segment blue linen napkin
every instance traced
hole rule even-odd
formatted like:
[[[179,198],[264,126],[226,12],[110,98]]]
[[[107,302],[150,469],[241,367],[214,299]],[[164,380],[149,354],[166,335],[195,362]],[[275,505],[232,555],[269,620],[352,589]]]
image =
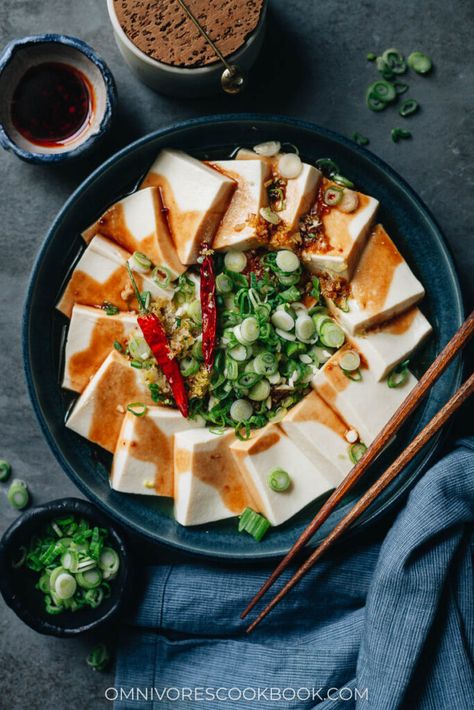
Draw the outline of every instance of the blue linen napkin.
[[[114,690],[108,690],[108,697],[115,700],[115,710],[187,708],[251,709],[367,708],[385,710],[401,708],[435,710],[472,708],[474,641],[474,585],[471,542],[474,516],[474,437],[459,441],[454,451],[436,464],[416,485],[385,538],[373,532],[339,547],[314,567],[310,574],[290,593],[250,637],[238,615],[272,569],[274,564],[240,568],[197,562],[147,567],[145,585],[120,642]]]

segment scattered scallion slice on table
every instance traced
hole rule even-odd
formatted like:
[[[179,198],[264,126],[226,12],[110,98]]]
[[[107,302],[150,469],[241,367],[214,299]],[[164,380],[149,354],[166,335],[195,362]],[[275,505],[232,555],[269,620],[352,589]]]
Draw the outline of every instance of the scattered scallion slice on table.
[[[14,479],[10,485],[7,494],[7,498],[12,508],[19,510],[25,509],[29,502],[29,493],[27,485],[25,482],[19,479]]]
[[[407,59],[408,66],[414,71],[419,74],[426,74],[430,72],[432,68],[432,60],[424,53],[419,51],[415,51],[410,54]]]
[[[395,388],[403,386],[407,381],[410,374],[408,368],[409,360],[405,360],[394,368],[389,374],[387,378],[387,384],[389,388]]]
[[[406,61],[403,56],[396,48],[391,48],[384,51],[382,55],[382,58],[386,66],[395,74],[401,74],[405,73],[407,69],[407,65]]]
[[[107,647],[104,643],[102,643],[93,648],[87,657],[86,661],[88,666],[95,671],[101,672],[105,670],[110,662],[111,658],[110,654]]]
[[[147,256],[141,252],[135,251],[132,256],[132,262],[131,267],[135,270],[139,272],[146,273],[151,270],[153,265],[151,260]]]
[[[4,482],[8,480],[11,474],[11,466],[9,462],[4,459],[0,459],[0,482]]]
[[[352,140],[361,146],[365,146],[369,144],[370,142],[369,138],[363,135],[358,132],[354,132],[352,135]]]
[[[419,108],[418,102],[414,99],[405,99],[400,106],[399,111],[400,116],[407,117],[415,113]]]
[[[346,350],[341,356],[339,360],[339,364],[340,368],[346,372],[352,372],[360,368],[361,360],[360,355],[354,350]]]
[[[352,463],[356,464],[362,457],[366,453],[367,448],[364,443],[358,442],[351,445],[349,449],[349,457]]]
[[[399,128],[393,128],[391,131],[392,142],[398,143],[401,139],[403,140],[411,138],[412,136],[411,132],[407,130]]]

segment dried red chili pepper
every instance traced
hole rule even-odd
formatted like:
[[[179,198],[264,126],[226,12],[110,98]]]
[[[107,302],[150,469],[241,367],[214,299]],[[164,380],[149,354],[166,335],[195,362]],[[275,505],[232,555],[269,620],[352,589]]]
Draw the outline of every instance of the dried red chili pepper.
[[[153,313],[146,310],[143,304],[142,299],[129,265],[127,263],[127,269],[133,286],[140,310],[140,314],[137,319],[138,324],[142,331],[144,337],[164,375],[170,386],[176,404],[183,417],[188,417],[188,397],[183,378],[177,361],[172,356],[165,330],[159,318]]]
[[[202,346],[203,356],[206,367],[210,370],[213,366],[215,353],[217,321],[216,295],[216,291],[213,256],[208,244],[204,244],[200,271],[200,294],[202,318]]]

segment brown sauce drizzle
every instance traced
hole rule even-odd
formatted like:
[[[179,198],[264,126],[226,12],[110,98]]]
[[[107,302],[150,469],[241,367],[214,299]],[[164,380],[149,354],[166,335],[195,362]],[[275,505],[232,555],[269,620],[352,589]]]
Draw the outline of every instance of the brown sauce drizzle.
[[[92,420],[87,438],[113,453],[119,436],[124,414],[129,403],[139,401],[147,405],[153,404],[145,386],[138,383],[135,372],[121,356],[117,355],[112,361],[96,384],[94,395]],[[119,406],[123,412],[118,409]]]
[[[403,262],[403,258],[382,226],[377,224],[369,239],[351,283],[352,296],[358,303],[361,309],[371,312],[378,312],[384,305],[397,267]]]
[[[409,330],[418,313],[418,309],[415,305],[414,307],[386,322],[380,327],[368,332],[383,332],[395,335],[401,335]]]
[[[107,301],[121,310],[127,310],[137,304],[129,287],[130,283],[126,271],[123,266],[118,265],[106,281],[101,283],[83,271],[76,269],[72,275],[58,305],[59,310],[70,318],[73,305],[76,304],[100,307]],[[135,274],[138,286],[142,289],[142,280],[140,274]],[[123,298],[123,292],[130,293],[130,300]]]
[[[292,419],[294,422],[303,421],[314,420],[335,432],[340,437],[344,438],[349,428],[341,418],[316,392],[313,392],[303,399],[301,404],[295,407]]]
[[[177,449],[175,453],[175,472],[190,471],[202,482],[216,489],[226,507],[234,513],[239,514],[246,506],[252,506],[253,502],[245,486],[242,475],[229,450],[229,446],[234,437],[233,431],[232,433],[220,437],[221,445],[217,448],[210,451],[201,451],[193,453],[185,449]]]
[[[249,455],[257,455],[263,453],[271,448],[279,442],[281,435],[277,430],[273,430],[268,433],[258,436],[254,441],[250,443],[248,451]]]
[[[98,369],[112,348],[115,340],[123,344],[125,336],[125,329],[123,323],[118,319],[111,316],[104,316],[98,320],[94,326],[89,343],[87,348],[74,354],[67,365],[67,372],[72,388],[76,391],[81,392]]]
[[[135,424],[135,438],[130,443],[130,454],[138,460],[154,464],[155,468],[154,484],[157,495],[173,497],[173,437],[165,434],[150,416],[137,417]]]

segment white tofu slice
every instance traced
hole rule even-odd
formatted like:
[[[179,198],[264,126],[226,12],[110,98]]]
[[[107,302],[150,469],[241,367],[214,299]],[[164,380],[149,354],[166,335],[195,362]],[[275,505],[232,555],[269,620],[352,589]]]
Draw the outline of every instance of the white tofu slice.
[[[127,336],[137,327],[137,316],[132,313],[120,313],[116,315],[108,316],[104,310],[87,306],[75,305],[72,311],[72,315],[68,330],[65,348],[65,362],[62,386],[73,391],[82,392],[85,387],[112,349],[116,340],[125,348]]]
[[[116,242],[129,252],[139,251],[145,254],[156,265],[163,265],[171,272],[173,280],[186,269],[180,262],[168,228],[159,191],[155,186],[131,194],[109,207],[101,217],[82,234],[87,243],[96,235],[100,234]]]
[[[144,415],[138,417],[129,412],[125,414],[114,455],[110,482],[112,489],[126,493],[166,496],[172,498],[174,485],[174,434],[205,425],[204,420],[190,420],[185,418],[175,409],[160,407],[149,407]]]
[[[415,350],[428,336],[433,328],[417,306],[413,306],[405,312],[376,328],[368,331],[358,336],[351,336],[353,340],[369,365],[377,380],[381,380],[398,364],[410,356]]]
[[[293,441],[276,425],[270,424],[257,431],[248,441],[235,441],[230,448],[242,472],[259,511],[275,526],[283,523],[319,496],[334,488],[334,484],[314,463],[307,458]],[[274,492],[268,485],[268,476],[276,468],[281,468],[287,471],[291,479],[291,487],[283,493]]]
[[[123,310],[137,307],[125,265],[130,253],[104,237],[96,235],[81,256],[74,269],[56,308],[69,318],[75,303],[92,306],[102,306],[105,301]],[[152,278],[146,274],[135,273],[136,280],[140,290],[146,290],[151,292],[153,296],[170,300],[173,295],[173,290],[163,289],[156,285]]]
[[[279,425],[301,452],[306,457],[323,472],[325,476],[334,486],[338,485],[353,465],[349,458],[349,445],[346,436],[352,428],[336,414],[314,390],[289,411]]]
[[[298,230],[299,221],[302,216],[309,211],[315,200],[321,176],[320,171],[313,166],[303,163],[300,175],[296,178],[288,179],[286,187],[285,200],[285,209],[277,213],[278,214],[286,230],[290,233]]]
[[[281,154],[277,154],[274,156],[268,157],[259,155],[254,151],[250,149],[244,148],[240,148],[235,155],[235,160],[241,161],[245,161],[252,160],[250,161],[258,160],[264,163],[271,169],[273,169]]]
[[[239,160],[233,160],[213,161],[210,165],[215,167],[237,183],[237,187],[215,235],[212,247],[217,250],[226,250],[233,249],[246,250],[258,247],[261,242],[258,235],[259,208],[267,206],[268,202],[267,191],[264,184],[271,174],[271,167],[263,161],[256,159],[247,161]]]
[[[361,441],[368,446],[374,439],[417,383],[416,378],[410,373],[407,382],[402,386],[395,388],[389,388],[386,381],[379,382],[371,368],[364,362],[362,354],[361,381],[354,381],[348,378],[338,364],[341,356],[347,349],[358,350],[354,343],[349,342],[335,353],[330,359],[313,377],[312,384],[321,398],[358,432]]]
[[[376,199],[361,193],[357,193],[359,201],[358,208],[351,213],[343,213],[335,207],[326,212],[322,217],[324,233],[329,244],[329,249],[321,249],[317,243],[303,252],[303,259],[307,265],[308,269],[314,273],[328,273],[348,280],[351,278],[367,239],[368,234],[375,218],[379,203]],[[324,179],[323,188],[329,187],[332,182]]]
[[[382,226],[378,224],[370,236],[351,281],[351,293],[348,299],[348,312],[341,311],[328,299],[328,307],[350,334],[355,334],[388,320],[403,312],[423,298],[425,292],[421,283],[414,275],[406,262]]]
[[[248,491],[241,473],[230,452],[229,446],[236,439],[233,429],[221,435],[212,434],[209,429],[194,429],[175,434],[174,466],[175,478],[174,496],[175,500],[175,519],[182,525],[198,525],[239,515],[247,506],[256,507]]]
[[[113,453],[118,439],[124,415],[129,404],[139,402],[148,406],[153,404],[148,388],[142,378],[142,371],[131,367],[127,359],[114,350],[107,357],[90,381],[76,402],[66,422],[67,427],[96,444]]]
[[[201,245],[205,242],[211,243],[218,226],[228,206],[236,185],[234,181],[217,171],[181,151],[166,149],[161,151],[142,183],[142,188],[153,186],[159,187],[162,199],[167,212],[170,229],[181,263],[188,265],[196,262]]]

